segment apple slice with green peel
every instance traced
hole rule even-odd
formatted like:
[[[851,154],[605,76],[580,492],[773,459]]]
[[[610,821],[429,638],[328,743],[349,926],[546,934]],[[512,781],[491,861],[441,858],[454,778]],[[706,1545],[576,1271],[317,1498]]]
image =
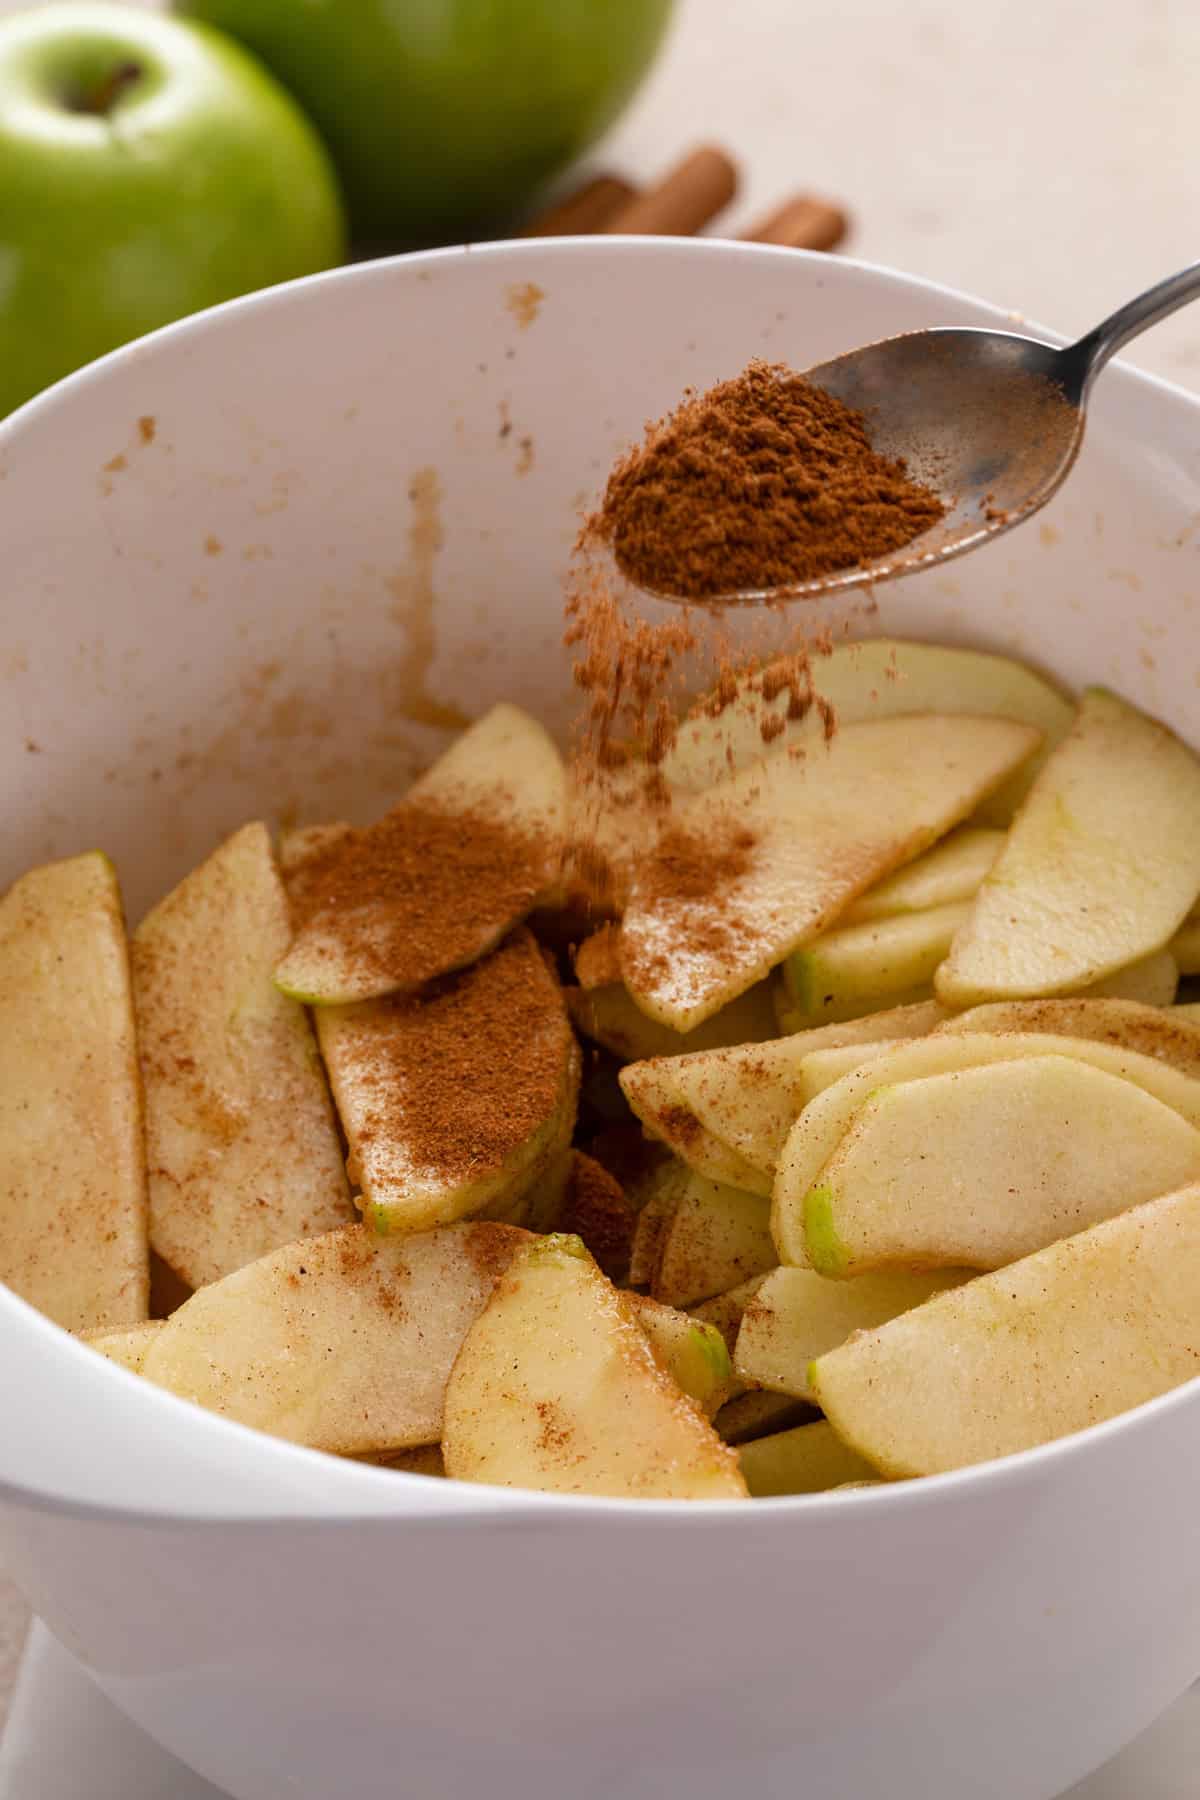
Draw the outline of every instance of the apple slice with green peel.
[[[1044,755],[1071,727],[1075,709],[1061,691],[1027,666],[1002,656],[972,650],[884,638],[839,645],[827,656],[814,659],[813,680],[816,691],[833,706],[841,726],[899,715],[924,713],[992,715],[1018,720],[1041,732],[1046,748],[993,796],[983,811],[989,822],[1006,824]],[[722,780],[731,768],[740,769],[798,745],[809,751],[823,737],[823,725],[813,709],[802,721],[787,720],[790,693],[786,689],[770,702],[748,692],[714,719],[702,713],[685,723],[661,768],[667,781],[681,792],[698,793]],[[761,726],[766,716],[782,718],[785,727],[765,753]]]
[[[680,1308],[688,1308],[774,1267],[779,1260],[769,1228],[770,1202],[765,1197],[701,1178],[691,1171],[663,1232],[651,1284],[652,1297]]]
[[[734,1397],[720,1409],[713,1422],[722,1440],[733,1446],[741,1446],[767,1435],[816,1421],[818,1414],[809,1404],[787,1396],[762,1390],[750,1390]]]
[[[166,1324],[166,1320],[151,1320],[123,1328],[83,1331],[78,1336],[91,1348],[133,1373],[141,1373],[148,1348]]]
[[[1130,1001],[1081,997],[989,1003],[950,1018],[936,1028],[935,1036],[986,1033],[1049,1033],[1101,1042],[1154,1057],[1189,1076],[1200,1079],[1200,1007],[1194,1019],[1177,1017],[1186,1008],[1172,1007],[1161,1008]]]
[[[515,1256],[463,1341],[446,1389],[442,1443],[447,1475],[459,1479],[566,1493],[697,1500],[746,1497],[736,1457],[663,1368],[646,1337],[631,1298],[612,1287],[575,1237],[552,1236],[536,1240]]]
[[[411,1236],[382,1239],[358,1224],[281,1248],[197,1293],[164,1324],[147,1349],[141,1371],[147,1379],[228,1418],[310,1447],[353,1455],[438,1443],[446,1381],[465,1334],[487,1301],[498,1278],[531,1235],[499,1222],[473,1222]]]
[[[870,889],[844,913],[842,924],[851,925],[936,908],[971,899],[993,865],[1006,839],[1004,831],[964,825],[915,861]]]
[[[515,706],[498,705],[465,732],[412,788],[401,804],[370,828],[327,838],[294,866],[290,887],[297,918],[297,934],[275,972],[282,991],[312,1005],[346,1004],[412,990],[485,955],[560,882],[566,799],[566,775],[561,756],[543,727]]]
[[[995,717],[915,715],[844,726],[830,743],[799,759],[777,754],[688,802],[635,876],[621,931],[621,960],[626,985],[641,1009],[677,1030],[688,1031],[766,976],[776,964],[824,931],[871,884],[918,855],[968,814],[1038,747],[1041,739],[1034,727]]]
[[[113,866],[103,854],[91,853],[34,869],[12,884],[0,904],[0,1280],[56,1322],[72,1331],[136,1323],[146,1318],[148,1290],[147,1201],[142,1109],[126,935],[119,887]]]
[[[798,1011],[817,1022],[842,1022],[898,1003],[896,998],[929,985],[971,910],[969,901],[961,901],[926,910],[836,928],[787,958],[783,966],[784,981]]]
[[[1191,910],[1200,891],[1200,760],[1169,730],[1104,689],[1090,689],[1081,701],[1075,726],[1042,768],[994,867],[982,885],[935,984],[944,1003],[961,1008],[994,999],[1036,998],[1088,987],[1167,945]]]
[[[874,1269],[998,1268],[1200,1176],[1200,1130],[1134,1084],[1071,1057],[1027,1057],[874,1089],[804,1200],[808,1261],[822,1276],[855,1276]]]
[[[305,1009],[274,986],[272,971],[291,939],[288,901],[265,825],[253,822],[235,833],[148,914],[132,937],[131,956],[145,1098],[152,1244],[169,1267],[192,1288],[204,1286],[282,1245],[355,1219],[334,1114]]]
[[[738,1458],[751,1497],[765,1498],[816,1493],[850,1485],[875,1485],[877,1478],[875,1467],[840,1439],[831,1424],[823,1420],[767,1435],[742,1445]]]
[[[349,1148],[351,1171],[362,1187],[362,1210],[377,1230],[420,1231],[520,1197],[571,1141],[579,1083],[580,1059],[556,979],[531,934],[522,927],[488,957],[422,992],[343,1008],[323,1007],[316,1013],[318,1036]]]
[[[805,1239],[804,1206],[806,1196],[850,1128],[857,1113],[874,1088],[1030,1056],[1063,1055],[1133,1083],[1200,1128],[1200,1083],[1156,1058],[1110,1043],[1043,1033],[938,1034],[903,1045],[840,1078],[806,1105],[789,1133],[776,1173],[771,1220],[772,1230],[782,1263],[807,1267],[809,1259]]]
[[[726,1341],[716,1326],[644,1295],[631,1294],[630,1299],[641,1327],[660,1361],[684,1394],[691,1398],[710,1419],[739,1387]]]
[[[1200,1374],[1196,1321],[1200,1310],[1200,1186],[1153,1200],[939,1297],[818,1359],[811,1382],[838,1435],[889,1477],[927,1476],[1029,1449],[1118,1415]]]
[[[783,1143],[803,1103],[803,1069],[806,1058],[818,1049],[922,1036],[949,1016],[936,1001],[917,1006],[900,1008],[762,1044],[749,1043],[673,1059],[669,1065],[654,1061],[632,1065],[621,1073],[621,1085],[629,1104],[648,1130],[665,1141],[699,1173],[769,1195],[773,1174]]]
[[[769,984],[765,982],[757,984],[693,1030],[683,1034],[648,1017],[636,1004],[622,983],[590,989],[568,988],[564,991],[573,1023],[581,1034],[628,1061],[678,1056],[721,1047],[775,1039],[777,1026]]]
[[[766,1277],[760,1275],[750,1279],[689,1309],[689,1316],[703,1323],[714,1325],[721,1334],[732,1357],[737,1337],[746,1308]]]
[[[929,1299],[934,1294],[970,1278],[970,1270],[913,1271],[892,1269],[863,1274],[852,1281],[830,1280],[810,1269],[781,1266],[766,1275],[745,1308],[734,1352],[734,1370],[745,1383],[815,1403],[808,1372],[814,1359],[844,1342],[857,1330],[873,1328]]]

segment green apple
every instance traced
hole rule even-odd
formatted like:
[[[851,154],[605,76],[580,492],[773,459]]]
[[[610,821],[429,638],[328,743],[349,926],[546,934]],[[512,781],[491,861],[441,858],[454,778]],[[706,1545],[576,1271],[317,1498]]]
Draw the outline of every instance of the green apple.
[[[58,4],[0,21],[0,416],[73,369],[138,335],[199,309],[254,289],[332,266],[342,258],[345,232],[336,178],[318,137],[288,95],[239,47],[211,31],[113,4]]]
[[[668,0],[382,0],[177,0],[177,10],[227,31],[257,53],[299,100],[325,136],[344,182],[356,236],[390,243],[462,235],[467,228],[510,212],[595,138],[619,112],[653,59],[672,8]]]

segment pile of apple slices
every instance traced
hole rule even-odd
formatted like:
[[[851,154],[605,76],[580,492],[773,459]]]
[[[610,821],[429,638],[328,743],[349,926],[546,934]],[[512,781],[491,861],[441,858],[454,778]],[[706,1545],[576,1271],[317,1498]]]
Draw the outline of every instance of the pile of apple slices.
[[[273,839],[257,822],[236,832],[126,936],[115,872],[96,854],[31,871],[0,902],[0,1278],[116,1363],[226,1417],[311,1447],[409,1472],[567,1493],[692,1500],[799,1494],[934,1473],[1029,1447],[1108,1417],[1200,1373],[1200,1009],[1176,1003],[1179,978],[1200,971],[1200,762],[1164,726],[1098,689],[1073,703],[1034,672],[999,656],[881,640],[834,650],[817,677],[841,721],[833,739],[755,692],[717,719],[698,708],[661,770],[673,794],[669,831],[716,845],[734,820],[744,849],[723,884],[672,892],[667,844],[628,808],[604,822],[617,900],[587,939],[566,877],[580,799],[547,733],[509,705],[481,718],[376,827],[327,824]],[[426,879],[380,853],[421,839],[432,819],[449,864]],[[482,881],[477,819],[512,842],[498,877]]]

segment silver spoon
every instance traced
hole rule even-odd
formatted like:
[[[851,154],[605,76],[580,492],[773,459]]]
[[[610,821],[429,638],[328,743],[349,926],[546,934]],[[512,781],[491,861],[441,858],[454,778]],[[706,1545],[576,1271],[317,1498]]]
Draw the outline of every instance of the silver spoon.
[[[1195,263],[1131,300],[1071,346],[1061,349],[1021,335],[974,328],[938,328],[900,335],[848,353],[806,371],[806,379],[865,414],[873,447],[884,455],[905,458],[911,474],[938,493],[947,509],[939,523],[896,552],[804,583],[703,597],[706,605],[817,597],[909,574],[960,555],[1019,524],[1047,503],[1070,472],[1083,438],[1087,397],[1096,375],[1126,342],[1200,295],[1200,263]]]

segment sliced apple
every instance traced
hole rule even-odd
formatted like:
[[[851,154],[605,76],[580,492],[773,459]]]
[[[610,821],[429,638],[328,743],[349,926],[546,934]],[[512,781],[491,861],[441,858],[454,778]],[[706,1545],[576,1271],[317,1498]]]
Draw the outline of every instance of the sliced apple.
[[[689,1316],[703,1323],[714,1325],[721,1334],[732,1357],[738,1333],[746,1308],[766,1277],[756,1276],[689,1309]]]
[[[564,992],[573,1022],[581,1034],[628,1061],[677,1056],[720,1047],[773,1039],[778,1031],[769,983],[757,984],[693,1030],[683,1034],[649,1017],[638,1007],[622,983],[588,990],[567,988]]]
[[[530,1192],[526,1218],[519,1221],[538,1233],[565,1233],[579,1236],[607,1277],[622,1284],[627,1279],[633,1236],[639,1216],[638,1208],[625,1192],[620,1182],[595,1159],[572,1147]]]
[[[1170,949],[1165,949],[1151,954],[1088,986],[1084,991],[1085,996],[1131,1000],[1154,1006],[1170,1006],[1174,1001],[1179,982],[1179,967]]]
[[[828,1422],[823,1420],[758,1438],[741,1446],[739,1456],[742,1472],[753,1499],[816,1493],[850,1485],[874,1484],[877,1478],[874,1466],[843,1442]]]
[[[1047,1033],[1098,1041],[1154,1057],[1194,1078],[1200,1078],[1200,1008],[1194,1020],[1177,1016],[1187,1008],[1151,1006],[1124,1000],[1083,998],[1055,998],[1043,1000],[989,1003],[950,1018],[936,1028],[936,1036],[1003,1032]]]
[[[917,715],[844,726],[827,746],[814,747],[804,759],[779,754],[687,802],[636,874],[621,931],[621,959],[626,984],[641,1009],[679,1031],[693,1028],[762,978],[785,957],[820,934],[870,885],[917,855],[955,825],[1037,748],[1041,738],[1033,727],[1000,718]]]
[[[1134,1084],[1067,1056],[1028,1057],[874,1089],[805,1199],[806,1246],[813,1269],[838,1277],[891,1267],[996,1269],[1157,1195],[1200,1178],[1200,1130]]]
[[[1179,929],[1169,947],[1180,973],[1186,976],[1200,975],[1200,919],[1189,917]]]
[[[776,1163],[788,1132],[803,1104],[805,1059],[817,1050],[925,1035],[948,1016],[936,1001],[893,1010],[763,1044],[749,1043],[673,1059],[669,1065],[657,1061],[635,1064],[621,1072],[621,1085],[630,1105],[649,1131],[670,1143],[678,1155],[701,1173],[758,1192],[769,1193]]]
[[[639,1324],[661,1362],[685,1395],[692,1399],[710,1419],[738,1387],[725,1338],[716,1326],[641,1294],[629,1295]]]
[[[620,1072],[620,1086],[632,1110],[654,1137],[669,1147],[680,1160],[699,1175],[767,1196],[771,1191],[771,1177],[753,1164],[737,1150],[706,1128],[691,1103],[690,1092],[695,1084],[689,1080],[687,1090],[676,1080],[675,1071],[688,1058],[658,1058],[629,1065]]]
[[[868,890],[843,916],[843,924],[850,925],[932,909],[971,899],[995,861],[1005,840],[1004,831],[965,825],[916,860]]]
[[[656,1272],[666,1231],[691,1176],[686,1166],[672,1158],[655,1170],[644,1185],[643,1202],[637,1216],[632,1242],[627,1280],[630,1287],[649,1288]]]
[[[275,972],[282,991],[310,1004],[340,1005],[406,991],[471,963],[494,947],[560,881],[567,781],[562,758],[543,727],[515,706],[498,705],[462,735],[386,817],[369,828],[336,838],[294,873],[293,893],[298,912],[296,937]]]
[[[813,1386],[840,1437],[892,1478],[930,1475],[1028,1449],[1115,1416],[1200,1374],[1196,1320],[1200,1310],[1200,1186],[1151,1201],[948,1293],[822,1356],[812,1372]]]
[[[771,1220],[773,1234],[782,1263],[808,1265],[804,1218],[806,1197],[874,1088],[1030,1056],[1065,1055],[1132,1083],[1200,1128],[1200,1083],[1151,1056],[1108,1043],[1044,1033],[982,1033],[937,1034],[904,1045],[846,1075],[818,1095],[804,1108],[789,1133],[776,1174]]]
[[[864,1274],[852,1281],[830,1280],[808,1268],[778,1267],[766,1275],[745,1308],[734,1352],[734,1371],[747,1384],[814,1402],[808,1370],[814,1359],[847,1340],[853,1332],[877,1326],[968,1278],[968,1271],[938,1270],[921,1272],[889,1269]]]
[[[813,661],[814,689],[834,707],[841,726],[899,715],[925,713],[991,715],[1019,720],[1041,732],[1047,749],[1065,736],[1073,721],[1073,706],[1062,693],[1029,667],[1005,657],[962,648],[888,639],[873,639],[837,646],[830,655]],[[787,719],[791,696],[786,689],[768,702],[746,684],[738,702],[713,719],[702,712],[684,725],[662,768],[667,781],[682,792],[697,793],[720,781],[731,767],[739,770],[764,759],[762,725],[766,717],[783,719],[784,731],[773,738],[769,754],[785,754],[797,744],[807,750],[820,740],[824,726],[814,710],[797,722]],[[1006,824],[1032,778],[1045,749],[997,792],[983,811],[989,821]]]
[[[723,1441],[734,1446],[741,1446],[764,1436],[816,1421],[818,1414],[809,1404],[784,1395],[763,1390],[750,1390],[734,1397],[720,1409],[713,1422]]]
[[[798,1097],[801,1109],[820,1093],[847,1074],[883,1057],[909,1040],[901,1038],[849,1045],[814,1051],[804,1059],[798,1082]]]
[[[80,1333],[80,1338],[94,1350],[134,1373],[141,1373],[148,1348],[165,1325],[165,1321],[156,1319],[118,1329],[87,1330]]]
[[[197,1293],[164,1324],[146,1351],[142,1371],[146,1378],[217,1413],[283,1438],[340,1454],[359,1454],[437,1443],[441,1437],[443,1400],[448,1373],[469,1326],[482,1310],[498,1277],[531,1236],[504,1224],[472,1222],[413,1236],[382,1239],[357,1224],[278,1250]]]
[[[125,926],[116,874],[106,856],[91,853],[34,869],[14,883],[0,904],[0,1280],[69,1331],[130,1324],[146,1318],[148,1289],[147,1203],[142,1111]]]
[[[661,1366],[639,1324],[632,1301],[609,1284],[576,1238],[550,1236],[536,1241],[515,1257],[464,1340],[447,1385],[442,1445],[447,1473],[452,1478],[551,1491],[643,1498],[732,1499],[746,1497],[736,1458]]]
[[[289,906],[266,827],[256,822],[237,831],[148,914],[133,936],[131,954],[145,1099],[152,1246],[161,1258],[192,1289],[208,1284],[283,1244],[324,1232],[355,1218],[330,1098],[306,1012],[276,988],[271,973],[290,940]]]
[[[1031,998],[1063,993],[1096,983],[1168,944],[1200,894],[1200,760],[1165,727],[1103,689],[1085,693],[1073,729],[1045,764],[936,979],[938,995],[948,1006],[963,1007],[994,999]]]
[[[783,966],[784,980],[797,1009],[816,1024],[852,1019],[897,1003],[897,997],[929,985],[970,913],[970,901],[961,901],[934,908],[836,928],[789,956]]]
[[[485,959],[414,996],[399,996],[345,1008],[322,1007],[316,1014],[319,1040],[349,1147],[352,1169],[361,1185],[363,1210],[378,1230],[424,1230],[521,1195],[570,1143],[581,1065],[556,979],[528,930],[521,928]]]
[[[778,1258],[770,1231],[770,1202],[764,1197],[705,1179],[690,1172],[663,1232],[650,1288],[654,1298],[683,1309],[716,1295],[775,1266]]]

